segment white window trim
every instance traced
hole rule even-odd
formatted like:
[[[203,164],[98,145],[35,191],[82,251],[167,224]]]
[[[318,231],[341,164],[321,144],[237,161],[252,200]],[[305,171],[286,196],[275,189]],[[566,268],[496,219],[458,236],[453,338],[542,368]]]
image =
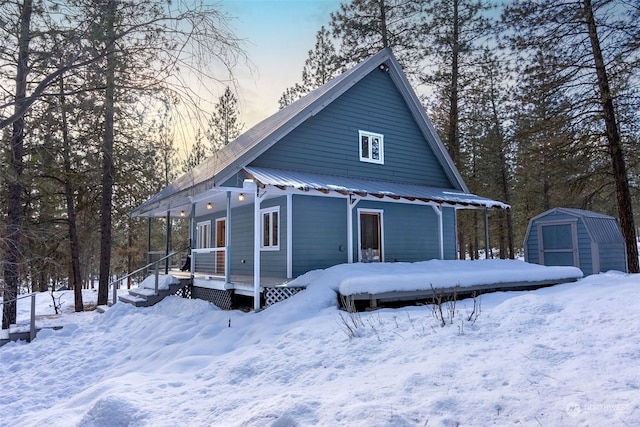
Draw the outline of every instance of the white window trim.
[[[359,134],[358,141],[358,147],[359,157],[360,161],[365,162],[377,164],[384,164],[384,135],[367,131],[359,130],[358,133]],[[379,143],[379,159],[371,159],[372,151],[371,138],[378,138],[380,142]],[[362,150],[362,136],[367,136],[370,140],[369,147],[369,151],[367,154],[368,157],[364,157]]]
[[[276,251],[280,250],[280,245],[281,237],[280,239],[281,229],[281,220],[280,209],[279,205],[274,207],[265,208],[260,210],[260,249],[263,251]],[[269,214],[269,229],[270,237],[269,239],[271,243],[273,239],[272,220],[272,215],[274,212],[277,213],[278,220],[277,225],[277,245],[264,246],[264,224],[265,214]]]
[[[361,262],[362,258],[362,252],[361,245],[362,247],[361,236],[361,214],[379,214],[380,220],[380,262],[384,262],[384,250],[385,246],[384,241],[384,210],[380,209],[362,208],[357,208],[357,214],[358,228],[357,232],[358,252],[358,261]]]
[[[211,248],[211,220],[206,221],[198,222],[196,228],[196,243],[197,249]],[[206,235],[204,234],[202,228],[206,226],[206,232],[205,230]],[[207,242],[202,242],[203,238],[204,236]],[[203,243],[208,243],[208,245],[204,247]]]

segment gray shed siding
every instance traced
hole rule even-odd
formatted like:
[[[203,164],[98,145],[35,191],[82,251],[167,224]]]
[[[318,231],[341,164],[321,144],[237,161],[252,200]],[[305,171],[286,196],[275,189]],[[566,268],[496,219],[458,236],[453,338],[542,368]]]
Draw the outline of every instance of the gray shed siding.
[[[599,271],[604,272],[612,270],[623,271],[627,272],[626,259],[626,252],[620,243],[599,243],[599,259],[600,265]]]
[[[411,113],[388,75],[382,72],[374,71],[317,114],[295,129],[250,164],[255,166],[311,172],[432,186],[453,188],[440,164],[422,135]],[[359,161],[359,129],[384,135],[384,165]]]
[[[561,224],[575,224],[575,234],[573,238],[577,244],[578,258],[577,266],[587,275],[612,270],[626,271],[626,259],[624,243],[616,222],[614,218],[586,211],[574,209],[556,208],[539,215],[530,221],[524,243],[525,249],[525,258],[526,262],[548,265],[575,265],[555,254],[545,252],[544,260],[540,258],[541,246],[544,242],[540,241],[540,229],[548,225]]]

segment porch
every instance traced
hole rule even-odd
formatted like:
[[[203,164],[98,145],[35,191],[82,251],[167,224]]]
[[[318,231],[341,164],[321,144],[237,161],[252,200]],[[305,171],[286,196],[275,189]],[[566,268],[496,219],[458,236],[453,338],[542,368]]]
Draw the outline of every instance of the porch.
[[[190,297],[209,301],[223,309],[230,309],[242,306],[255,306],[253,299],[255,294],[254,276],[249,275],[233,274],[227,279],[224,275],[210,272],[196,270],[193,274],[176,269],[169,271],[170,275],[181,280],[190,280]],[[305,286],[286,286],[287,282],[291,280],[283,277],[274,277],[260,276],[260,306],[264,308],[288,298],[305,289]]]

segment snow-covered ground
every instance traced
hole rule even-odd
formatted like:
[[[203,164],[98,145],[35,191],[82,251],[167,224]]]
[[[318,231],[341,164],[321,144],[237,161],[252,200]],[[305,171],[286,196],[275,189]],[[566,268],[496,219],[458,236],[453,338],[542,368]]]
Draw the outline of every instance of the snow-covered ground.
[[[441,328],[430,305],[351,314],[337,310],[334,285],[321,280],[309,280],[308,290],[258,313],[219,310],[207,302],[169,297],[154,307],[140,309],[119,302],[106,313],[71,313],[73,292],[64,292],[65,314],[47,321],[64,325],[63,330],[42,330],[33,343],[10,343],[0,349],[0,426],[341,426],[585,426],[640,426],[640,298],[640,276],[612,272],[587,277],[573,283],[533,291],[486,294],[480,298],[481,311],[475,322],[466,320],[473,308],[473,300],[458,301],[453,320]],[[51,297],[46,293],[38,295],[38,313],[51,309]],[[27,299],[19,304],[19,316],[27,316]],[[85,300],[95,298],[95,292],[86,291]]]

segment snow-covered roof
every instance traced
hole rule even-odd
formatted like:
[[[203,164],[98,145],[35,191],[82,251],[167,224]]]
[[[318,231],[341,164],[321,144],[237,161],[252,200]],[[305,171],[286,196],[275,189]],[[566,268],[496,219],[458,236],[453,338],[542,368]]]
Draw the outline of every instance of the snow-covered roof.
[[[336,176],[321,174],[256,167],[245,167],[244,169],[249,176],[261,184],[284,188],[286,187],[304,191],[315,190],[323,192],[336,192],[344,195],[353,194],[362,197],[371,196],[379,198],[403,199],[409,201],[416,200],[429,203],[446,204],[458,206],[470,206],[509,209],[509,205],[465,192],[457,190],[391,182],[369,180],[358,178]]]
[[[305,121],[319,112],[377,68],[384,64],[388,70],[389,75],[404,99],[417,124],[454,187],[466,193],[468,189],[439,138],[420,102],[390,49],[386,48],[298,100],[257,124],[200,164],[174,181],[148,200],[133,210],[132,216],[143,216],[150,215],[152,211],[156,212],[190,204],[189,198],[221,185]]]

